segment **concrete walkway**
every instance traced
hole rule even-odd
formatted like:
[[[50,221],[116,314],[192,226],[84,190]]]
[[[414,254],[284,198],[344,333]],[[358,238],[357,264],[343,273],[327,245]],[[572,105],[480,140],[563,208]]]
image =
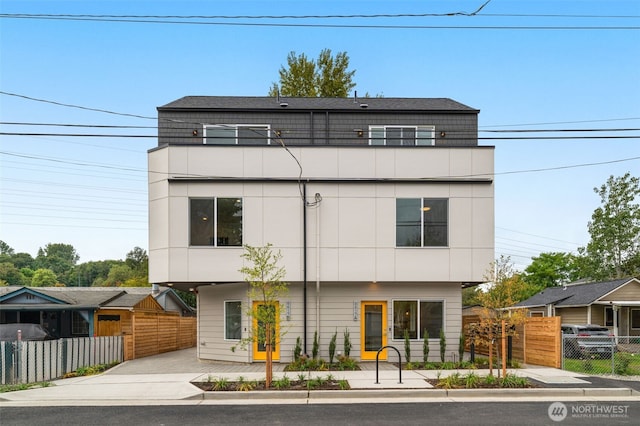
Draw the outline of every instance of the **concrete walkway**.
[[[260,380],[265,378],[264,364],[244,364],[197,361],[194,348],[125,362],[100,375],[57,380],[48,387],[0,394],[0,406],[35,406],[52,405],[56,406],[220,404],[265,404],[356,403],[376,401],[382,402],[469,401],[494,400],[498,398],[505,400],[582,401],[613,401],[640,400],[640,392],[622,382],[610,381],[551,368],[526,368],[509,371],[520,376],[529,377],[541,383],[544,387],[528,389],[466,389],[452,390],[436,389],[424,379],[433,379],[457,372],[451,371],[421,370],[403,371],[401,384],[398,369],[390,363],[380,363],[377,384],[376,379],[375,363],[363,363],[361,371],[301,372],[284,372],[284,365],[274,363],[274,379],[285,375],[296,380],[299,374],[325,377],[330,374],[335,378],[347,380],[352,390],[347,391],[265,391],[243,392],[204,392],[190,382],[218,378],[236,380],[241,376],[248,380]],[[474,370],[478,374],[487,374],[482,370]]]

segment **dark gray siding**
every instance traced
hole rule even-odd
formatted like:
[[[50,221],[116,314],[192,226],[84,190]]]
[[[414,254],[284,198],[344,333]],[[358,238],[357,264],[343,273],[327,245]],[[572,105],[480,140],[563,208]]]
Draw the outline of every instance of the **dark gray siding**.
[[[368,130],[370,125],[416,125],[435,126],[436,146],[477,146],[477,110],[443,112],[363,111],[302,111],[298,110],[266,111],[211,111],[173,108],[159,110],[158,126],[159,130],[159,145],[172,144],[202,144],[203,129],[206,124],[263,124],[271,126],[272,131],[279,130],[285,143],[290,146],[314,144],[349,145],[368,145]],[[364,132],[360,138],[357,133],[358,128]],[[440,137],[442,131],[445,136]]]

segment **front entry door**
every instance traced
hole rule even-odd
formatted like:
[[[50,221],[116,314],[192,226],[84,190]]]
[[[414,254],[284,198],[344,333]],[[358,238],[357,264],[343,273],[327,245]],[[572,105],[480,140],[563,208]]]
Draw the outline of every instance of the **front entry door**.
[[[265,329],[264,324],[257,321],[257,320],[254,316],[253,321],[254,328],[253,326],[254,333],[258,332],[258,338],[254,338],[252,343],[253,357],[253,361],[266,361],[266,347],[264,343]],[[261,302],[254,302],[253,305],[254,309],[275,309],[276,325],[276,329],[272,331],[272,360],[275,361],[279,360],[279,348],[280,342],[278,338],[279,326],[279,306],[277,301],[270,307]]]
[[[386,309],[387,307],[386,302],[361,302],[361,360],[375,360],[378,350],[387,344],[387,337],[386,328],[387,318]],[[387,352],[385,349],[380,355],[378,359],[383,360],[387,360]]]

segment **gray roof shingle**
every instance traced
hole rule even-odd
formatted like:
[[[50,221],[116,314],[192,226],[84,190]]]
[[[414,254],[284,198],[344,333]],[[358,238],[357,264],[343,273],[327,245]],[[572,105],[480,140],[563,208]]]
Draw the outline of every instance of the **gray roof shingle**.
[[[632,278],[609,281],[579,284],[547,288],[526,300],[520,302],[513,307],[535,307],[553,304],[558,307],[567,306],[588,306],[607,294],[632,280]]]
[[[244,111],[251,110],[325,110],[378,111],[447,112],[457,112],[476,113],[480,111],[448,98],[358,98],[357,102],[354,98],[326,98],[312,97],[306,98],[280,97],[280,102],[274,97],[246,97],[224,96],[186,96],[157,108],[159,111],[166,110],[186,109],[195,110],[240,110]],[[286,108],[280,105],[286,103]],[[366,108],[361,106],[367,104]]]

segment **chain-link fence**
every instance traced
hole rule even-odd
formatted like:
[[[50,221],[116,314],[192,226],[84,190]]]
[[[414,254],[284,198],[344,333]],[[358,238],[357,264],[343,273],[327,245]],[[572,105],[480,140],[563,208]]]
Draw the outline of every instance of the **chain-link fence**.
[[[599,336],[563,335],[562,344],[562,369],[581,373],[590,374],[640,375],[640,336]]]

